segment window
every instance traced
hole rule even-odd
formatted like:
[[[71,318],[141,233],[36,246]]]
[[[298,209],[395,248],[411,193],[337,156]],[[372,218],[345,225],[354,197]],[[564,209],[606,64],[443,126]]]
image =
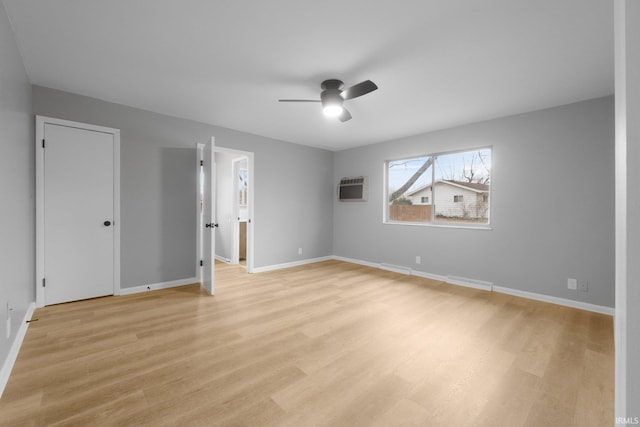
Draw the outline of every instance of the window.
[[[385,162],[386,179],[385,184],[385,223],[401,223],[472,226],[489,224],[490,210],[489,202],[491,179],[491,147],[478,149],[426,155]]]

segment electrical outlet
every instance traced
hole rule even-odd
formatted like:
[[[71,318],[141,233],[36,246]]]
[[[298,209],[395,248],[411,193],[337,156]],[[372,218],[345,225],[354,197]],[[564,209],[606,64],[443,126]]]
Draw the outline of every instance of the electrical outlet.
[[[417,264],[421,264],[421,256],[416,256],[415,259],[415,263]]]
[[[303,254],[302,249],[303,248],[298,248],[298,255],[302,255]]]
[[[587,292],[588,290],[588,281],[583,279],[577,281],[577,290],[584,292]]]
[[[567,285],[568,289],[572,290],[576,290],[577,288],[577,280],[573,278],[568,278],[567,283]]]

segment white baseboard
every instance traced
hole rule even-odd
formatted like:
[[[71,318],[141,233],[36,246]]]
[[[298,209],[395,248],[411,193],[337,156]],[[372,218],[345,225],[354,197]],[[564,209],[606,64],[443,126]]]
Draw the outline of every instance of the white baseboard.
[[[28,321],[31,320],[33,314],[36,308],[35,302],[32,302],[28,307],[22,322],[21,323],[7,357],[2,366],[0,373],[0,397],[1,397],[6,386],[20,349],[29,325]]]
[[[326,257],[322,257],[291,262],[273,265],[262,267],[254,267],[253,273],[259,273],[294,267],[309,264],[335,259],[331,256]]]
[[[331,259],[350,263],[355,264],[371,267],[375,268],[379,268],[380,264],[349,258],[338,256],[332,256]]]
[[[444,282],[455,285],[479,289],[491,292],[492,291],[511,295],[565,306],[603,314],[613,316],[615,315],[615,309],[610,307],[603,306],[562,298],[513,289],[494,285],[490,282],[454,276],[443,276],[414,270],[410,268],[383,263],[375,263],[359,260],[338,256],[333,256],[332,259],[381,269],[396,272],[402,274],[408,274],[430,279]]]
[[[380,263],[377,268],[384,270],[398,273],[407,275],[411,275],[412,271],[411,268],[406,267],[402,266],[384,263]]]
[[[346,262],[357,264],[394,272],[401,274],[412,275],[433,280],[440,281],[456,285],[491,291],[492,283],[471,279],[453,276],[443,276],[415,270],[409,267],[395,265],[384,263],[374,263],[337,256],[334,256],[333,259]]]
[[[520,297],[556,304],[560,305],[584,310],[608,315],[613,316],[615,315],[615,309],[610,307],[602,306],[568,299],[540,294],[503,287],[498,286],[494,286],[493,291]]]
[[[215,255],[215,259],[227,264],[231,264],[231,260],[227,258],[222,257],[217,255]]]
[[[196,283],[200,281],[195,277],[190,277],[192,278],[181,279],[165,282],[156,283],[152,284],[133,287],[127,288],[121,288],[119,295],[126,295],[144,292],[152,290],[164,289],[186,285]]]
[[[412,270],[411,274],[415,276],[443,282],[447,282],[447,276],[438,275],[424,272],[415,270]]]
[[[443,276],[415,270],[407,267],[381,263],[376,263],[338,256],[328,256],[262,267],[254,268],[253,273],[259,273],[305,265],[330,260],[336,260],[385,270],[405,274],[421,277],[444,282],[455,285],[502,293],[516,296],[560,305],[613,316],[615,312],[614,308],[603,306],[557,297],[493,285],[489,282],[454,276]],[[191,278],[121,289],[119,295],[125,295],[186,285],[198,282],[196,277]]]
[[[493,287],[493,283],[474,279],[458,277],[459,276],[448,276],[445,278],[445,282],[456,285],[489,291],[492,291]]]

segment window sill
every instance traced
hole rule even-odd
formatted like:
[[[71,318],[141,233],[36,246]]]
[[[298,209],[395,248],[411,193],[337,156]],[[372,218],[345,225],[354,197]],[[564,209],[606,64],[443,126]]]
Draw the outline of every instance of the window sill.
[[[493,230],[492,224],[475,225],[453,224],[440,224],[430,223],[408,222],[383,221],[383,225],[392,225],[409,226],[430,227],[441,228],[462,229],[485,230]]]

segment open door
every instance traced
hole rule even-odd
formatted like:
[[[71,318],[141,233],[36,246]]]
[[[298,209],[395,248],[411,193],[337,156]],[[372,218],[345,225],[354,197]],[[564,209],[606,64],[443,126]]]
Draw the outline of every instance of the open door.
[[[212,141],[202,145],[202,157],[201,161],[202,183],[203,192],[202,197],[202,224],[203,229],[202,234],[202,285],[210,295],[215,295],[215,235],[214,228],[219,225],[215,222],[215,168],[213,146],[213,137]]]
[[[253,240],[254,194],[253,187],[254,153],[216,146],[214,136],[208,144],[197,143],[197,162],[199,170],[197,192],[197,210],[198,214],[196,239],[197,243],[196,275],[209,294],[214,295],[215,291],[215,238],[218,225],[216,218],[220,219],[224,228],[227,222],[219,209],[221,205],[216,206],[217,185],[224,183],[224,178],[216,183],[216,153],[222,153],[233,154],[234,157],[241,157],[246,159],[246,177],[248,190],[246,196],[246,211],[240,215],[236,212],[234,218],[246,220],[246,267],[247,273],[253,273]],[[239,189],[234,188],[234,193]]]

